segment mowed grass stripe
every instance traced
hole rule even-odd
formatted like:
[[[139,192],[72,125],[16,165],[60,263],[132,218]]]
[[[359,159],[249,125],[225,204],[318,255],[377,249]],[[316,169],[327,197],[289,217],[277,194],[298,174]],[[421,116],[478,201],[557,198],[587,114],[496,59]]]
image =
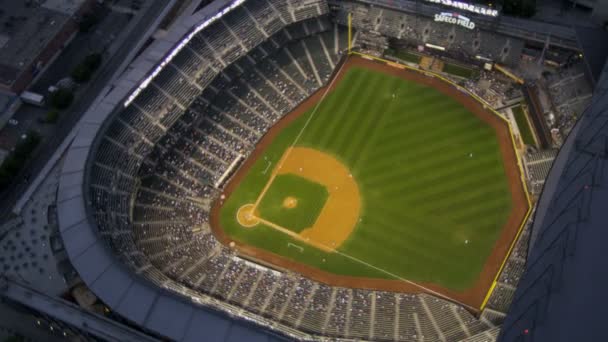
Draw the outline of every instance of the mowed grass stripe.
[[[401,130],[391,131],[387,132],[386,140],[390,141],[400,137],[407,140],[410,143],[421,143],[432,144],[438,140],[442,140],[449,137],[444,134],[459,135],[453,133],[460,133],[460,130],[466,129],[470,129],[472,133],[478,131],[485,131],[480,127],[479,123],[472,120],[468,120],[466,113],[459,111],[446,109],[443,113],[442,117],[435,117],[435,115],[430,115],[426,118],[415,115],[426,115],[413,112],[408,113],[410,120],[402,126],[392,126],[401,128]],[[433,127],[430,131],[430,127]]]
[[[387,108],[380,114],[378,118],[374,118],[373,124],[368,131],[369,133],[365,135],[367,144],[363,144],[363,146],[357,146],[350,149],[349,152],[354,154],[358,154],[357,162],[353,163],[353,169],[356,170],[357,178],[358,176],[359,163],[366,163],[368,157],[370,153],[378,154],[376,146],[385,142],[384,137],[388,128],[388,122],[392,116],[393,111],[397,110],[402,104],[397,101],[391,101]]]
[[[483,182],[489,182],[497,175],[490,173],[473,172],[476,170],[471,168],[461,169],[467,173],[459,173],[449,168],[445,167],[435,172],[428,170],[426,174],[420,176],[415,178],[404,179],[403,185],[396,186],[387,188],[386,195],[397,194],[401,191],[408,191],[416,193],[416,198],[421,201],[430,200],[431,195],[436,192],[448,192],[468,189],[465,187],[474,187],[475,185],[484,184]],[[478,189],[472,188],[468,192],[476,191]]]
[[[477,154],[477,158],[485,158],[484,153],[488,151],[479,147],[479,143],[483,141],[483,136],[469,136],[457,135],[450,139],[436,140],[431,143],[423,143],[419,142],[408,144],[407,149],[399,148],[399,145],[392,145],[385,147],[378,151],[379,155],[392,156],[396,156],[398,160],[406,160],[414,164],[421,163],[423,168],[426,165],[430,165],[442,163],[442,160],[449,157],[456,158],[460,156],[459,163],[472,158],[470,153]],[[432,158],[428,158],[428,155],[432,155],[437,161]],[[379,164],[377,168],[381,168],[385,165]]]
[[[344,249],[344,253],[360,260],[364,260],[368,264],[396,275],[401,278],[416,281],[420,281],[425,280],[423,276],[414,272],[408,272],[407,269],[420,269],[416,264],[422,262],[431,270],[435,268],[450,268],[458,265],[454,263],[449,263],[443,258],[437,255],[437,251],[433,251],[429,253],[428,249],[421,248],[414,250],[415,240],[397,239],[389,235],[385,235],[373,240],[368,239],[368,243],[362,244],[354,244]],[[398,249],[404,254],[412,257],[404,258],[397,258],[391,250]],[[378,225],[377,229],[386,229],[386,226]]]
[[[405,159],[411,159],[418,158],[418,160],[427,159],[428,154],[434,154],[438,156],[447,153],[463,153],[465,150],[467,155],[471,152],[480,152],[477,157],[484,157],[483,153],[488,152],[490,148],[495,149],[490,146],[480,145],[479,143],[491,137],[486,132],[479,130],[474,131],[469,135],[458,134],[458,129],[443,132],[450,134],[450,138],[446,138],[446,136],[434,137],[436,139],[425,141],[418,137],[409,139],[405,136],[402,140],[407,144],[408,149],[402,150],[397,157]],[[379,147],[378,153],[388,155],[395,154],[398,144],[393,142],[388,142]],[[377,165],[378,169],[382,164]]]
[[[455,266],[452,261],[443,257],[434,250],[430,250],[424,246],[427,246],[434,241],[427,239],[427,234],[416,234],[417,229],[404,229],[404,226],[394,224],[400,220],[413,219],[409,217],[376,216],[365,225],[374,229],[366,229],[365,233],[361,233],[359,239],[350,241],[339,251],[363,260],[379,268],[387,269],[401,277],[407,278],[412,276],[405,270],[396,269],[391,265],[407,258],[397,258],[396,250],[406,253],[412,259],[424,260],[425,263],[431,263],[445,267]],[[370,231],[381,232],[374,234]],[[411,221],[407,225],[414,225]]]
[[[373,126],[374,120],[374,116],[371,112],[371,109],[374,108],[374,103],[372,101],[361,107],[362,111],[368,112],[371,114],[364,117],[358,122],[353,122],[353,120],[349,120],[352,124],[344,126],[339,130],[332,135],[334,135],[329,146],[329,151],[340,151],[341,159],[348,164],[351,170],[360,156],[351,154],[353,149],[360,149],[362,145],[368,144],[369,142],[367,134],[356,134],[356,132],[370,132]]]
[[[396,136],[404,136],[413,132],[419,132],[420,129],[428,129],[430,125],[434,124],[439,125],[446,123],[451,123],[456,111],[450,103],[446,102],[435,102],[428,105],[429,109],[424,111],[420,111],[410,105],[403,105],[401,113],[393,116],[399,116],[399,120],[392,120],[389,122],[391,129],[387,130],[386,140],[390,140]]]
[[[382,195],[389,200],[393,200],[398,197],[404,192],[411,193],[415,193],[416,203],[421,208],[428,208],[428,211],[438,211],[444,201],[452,200],[462,202],[466,199],[462,194],[468,194],[472,196],[478,191],[485,191],[477,189],[484,183],[480,183],[472,177],[460,179],[460,183],[454,182],[451,184],[447,183],[445,188],[435,185],[431,182],[425,183],[423,185],[415,184],[408,186],[390,187],[378,190]],[[468,203],[468,204],[482,207],[485,203]],[[494,178],[487,176],[485,180],[490,181]],[[489,188],[490,186],[482,188],[484,189]]]
[[[427,240],[426,237],[433,237],[450,235],[451,231],[439,228],[454,226],[436,219],[430,221],[424,217],[418,217],[403,214],[403,208],[384,207],[379,208],[381,215],[376,215],[372,221],[365,225],[367,231],[379,232],[367,235],[362,233],[358,244],[350,244],[343,249],[347,253],[355,253],[362,257],[367,254],[367,260],[373,261],[372,265],[387,264],[388,269],[392,269],[391,265],[406,257],[417,260],[430,269],[438,267],[444,269],[453,268],[466,270],[468,266],[462,263],[462,259],[476,252],[464,249],[464,239],[458,240],[458,244],[440,244],[441,247],[433,249],[425,248],[430,244],[436,244],[436,240]],[[408,270],[409,279],[424,280],[419,273],[426,274],[424,268],[418,267],[414,270]],[[385,243],[373,242],[374,241],[385,241]],[[402,270],[399,275],[404,274]],[[378,248],[371,248],[378,245]],[[393,249],[388,246],[395,246]],[[400,251],[395,254],[395,250]]]
[[[318,145],[324,145],[327,139],[331,137],[327,133],[333,131],[338,124],[345,119],[344,117],[339,115],[324,115],[323,117],[319,117],[315,120],[312,119],[302,137],[303,142],[314,143]],[[344,104],[350,102],[352,97],[356,95],[353,91],[344,97],[338,96],[331,96],[331,92],[319,106],[317,111],[321,111],[323,113],[335,113],[336,109],[344,106]],[[355,76],[348,71],[344,79],[334,90],[334,92],[343,92],[342,88],[349,84],[356,89],[366,80],[363,78],[355,78]]]
[[[483,138],[487,139],[491,132],[483,129],[478,129],[477,123],[465,120],[453,120],[458,118],[455,116],[445,123],[442,121],[434,121],[434,123],[428,124],[421,126],[417,126],[415,122],[402,128],[401,134],[388,135],[385,140],[394,142],[400,137],[403,144],[413,147],[417,147],[417,145],[432,146],[443,141],[449,141],[455,137],[460,139],[469,138],[468,135],[459,134],[464,130],[470,130],[471,135],[480,134],[485,134]],[[429,124],[436,127],[431,132],[427,132]],[[422,129],[426,126],[426,130]],[[416,150],[412,148],[411,150]]]
[[[368,118],[368,115],[361,115],[358,120],[347,119],[347,117],[352,114],[351,109],[353,106],[357,106],[359,112],[367,114],[369,109],[373,104],[373,100],[363,104],[355,102],[350,105],[346,104],[338,109],[333,115],[344,117],[340,125],[333,131],[328,131],[327,133],[329,137],[325,145],[327,150],[340,155],[341,159],[344,159],[343,149],[345,142],[352,143],[356,143],[357,140],[364,140],[365,136],[362,134],[354,134],[352,132],[361,131],[358,126]],[[383,80],[382,75],[378,75],[375,77],[367,80],[366,85],[369,81],[369,86],[376,87],[382,84]],[[353,90],[353,93],[357,94],[357,90]],[[353,98],[356,99],[357,95]]]
[[[468,157],[472,149],[464,146],[464,142],[469,141],[471,145],[478,141],[473,137],[464,136],[460,135],[452,141],[448,140],[444,140],[440,145],[437,141],[435,145],[428,144],[418,148],[410,148],[409,146],[399,153],[382,151],[377,153],[380,156],[393,156],[393,158],[384,158],[390,161],[376,164],[369,168],[369,173],[363,174],[361,181],[368,184],[373,183],[377,178],[381,181],[386,181],[388,177],[399,177],[399,175],[408,175],[421,173],[421,171],[429,170],[450,164],[461,164],[472,161],[483,160],[488,157],[483,155],[484,150],[475,151],[477,155],[476,159]],[[466,165],[450,166],[451,167],[466,167]],[[429,155],[435,156],[432,158],[428,158]],[[399,168],[396,164],[401,164]]]
[[[501,203],[507,207],[511,204],[506,196],[509,190],[497,184],[491,184],[481,189],[473,189],[469,191],[463,191],[466,189],[463,185],[460,189],[456,188],[452,191],[460,191],[458,196],[447,198],[443,198],[436,201],[433,208],[444,212],[454,217],[456,217],[469,209],[471,204],[477,204],[473,207],[478,208],[491,207],[494,200]],[[484,200],[482,197],[492,195]],[[500,201],[496,200],[498,197]]]
[[[378,127],[381,127],[382,123],[391,113],[396,103],[392,98],[391,91],[399,84],[399,79],[394,79],[391,81],[386,81],[374,86],[376,91],[381,94],[387,94],[383,96],[368,98],[362,93],[359,101],[355,104],[366,114],[363,120],[353,127],[353,131],[349,132],[352,137],[354,132],[359,132],[363,131],[367,134],[359,134],[361,138],[351,142],[349,139],[344,139],[340,148],[343,152],[344,158],[354,166],[356,161],[360,160],[362,150],[366,147],[372,146],[375,140],[373,137],[377,136],[378,132]]]
[[[400,250],[400,253],[395,253],[393,257],[398,257],[410,250],[414,251],[420,249],[422,254],[426,254],[430,252],[433,257],[441,257],[443,263],[449,264],[453,267],[470,267],[470,265],[462,264],[461,258],[473,255],[480,251],[463,250],[465,239],[468,237],[474,237],[477,233],[477,225],[465,224],[462,225],[456,224],[447,217],[437,215],[429,216],[418,212],[414,215],[405,214],[403,210],[407,207],[389,205],[377,208],[378,212],[382,214],[374,216],[374,221],[369,221],[373,224],[378,221],[394,227],[399,227],[399,234],[395,235],[391,234],[388,238],[405,242]],[[428,244],[423,242],[425,236],[436,237],[441,236],[444,240],[439,250],[424,248]],[[377,227],[366,227],[367,228],[373,228],[368,230],[378,231]],[[384,231],[380,231],[379,235],[383,235]],[[428,256],[424,259],[433,259]],[[433,243],[438,243],[435,239]],[[483,235],[478,237],[482,239]]]
[[[347,114],[350,113],[346,110],[355,99],[357,95],[357,89],[363,88],[368,81],[366,78],[358,77],[357,74],[349,70],[344,77],[344,78],[327,97],[331,101],[331,106],[324,106],[323,104],[318,108],[324,113],[331,113],[331,115],[326,115],[319,117],[315,124],[311,129],[304,132],[304,141],[311,142],[317,145],[326,146],[332,137],[331,133],[339,129],[343,125],[345,121],[349,121]],[[337,93],[345,93],[345,96],[331,96]]]
[[[450,209],[456,211],[463,210],[472,206],[476,208],[482,208],[488,205],[488,202],[480,202],[488,193],[493,193],[497,195],[503,195],[505,188],[496,186],[496,189],[489,188],[485,188],[481,190],[477,189],[471,189],[469,187],[479,185],[472,178],[468,178],[460,184],[455,183],[445,189],[435,187],[432,191],[425,190],[419,199],[421,204],[421,208],[425,208],[439,212],[450,213]],[[488,182],[493,177],[485,177]],[[450,207],[451,203],[455,207]]]
[[[406,87],[398,87],[393,91],[391,91],[391,98],[393,93],[395,96],[395,100],[396,100],[409,106],[412,108],[416,108],[421,105],[425,105],[431,103],[433,103],[438,100],[444,102],[446,96],[439,92],[433,91],[429,91],[429,87],[422,85],[415,86],[417,85],[408,81]],[[399,117],[394,117],[395,120],[399,119]],[[399,83],[403,80],[398,79]]]

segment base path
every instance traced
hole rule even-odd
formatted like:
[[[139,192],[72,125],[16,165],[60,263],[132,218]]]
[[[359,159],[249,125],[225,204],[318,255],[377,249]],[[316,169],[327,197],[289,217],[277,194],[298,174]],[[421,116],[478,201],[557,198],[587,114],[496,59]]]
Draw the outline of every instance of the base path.
[[[273,253],[233,240],[225,234],[219,223],[219,219],[222,201],[216,201],[211,212],[210,222],[213,231],[218,240],[227,246],[234,241],[236,250],[245,257],[267,264],[273,264],[280,268],[292,270],[315,280],[334,286],[373,289],[412,293],[428,293],[457,302],[473,311],[478,311],[518,233],[520,227],[529,210],[528,201],[523,185],[517,156],[512,143],[510,129],[505,121],[487,109],[483,105],[470,95],[450,84],[434,76],[427,76],[420,72],[390,66],[383,63],[349,55],[329,90],[325,87],[320,89],[271,128],[257,145],[255,149],[231,180],[222,193],[227,199],[246,176],[249,170],[277,135],[292,122],[315,106],[327,90],[331,91],[351,67],[361,67],[431,86],[446,95],[456,100],[495,130],[509,184],[512,201],[512,209],[507,221],[494,245],[494,249],[486,261],[482,271],[473,286],[463,291],[456,291],[431,283],[415,283],[398,280],[376,279],[336,275],[291,260]]]

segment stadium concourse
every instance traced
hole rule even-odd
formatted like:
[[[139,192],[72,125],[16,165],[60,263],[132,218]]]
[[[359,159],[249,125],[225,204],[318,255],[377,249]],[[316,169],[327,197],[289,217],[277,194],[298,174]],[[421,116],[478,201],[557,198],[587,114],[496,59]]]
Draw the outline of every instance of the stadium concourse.
[[[524,43],[516,36],[508,37],[483,30],[465,32],[400,13],[392,10],[378,11],[359,1],[330,2],[323,0],[216,0],[189,20],[173,26],[166,36],[149,47],[99,105],[87,112],[81,129],[66,153],[60,174],[57,207],[59,229],[70,260],[87,286],[115,314],[159,338],[179,341],[218,340],[270,340],[284,338],[305,340],[342,339],[425,341],[483,341],[496,339],[525,266],[530,232],[526,225],[510,255],[483,310],[477,317],[457,304],[426,294],[400,293],[328,286],[285,270],[277,270],[241,258],[229,247],[218,243],[209,226],[209,210],[236,165],[254,151],[256,144],[271,126],[328,81],[350,45],[344,22],[348,10],[354,12],[355,46],[359,32],[371,29],[413,42],[444,41],[454,53],[483,54],[508,64],[516,62]]]

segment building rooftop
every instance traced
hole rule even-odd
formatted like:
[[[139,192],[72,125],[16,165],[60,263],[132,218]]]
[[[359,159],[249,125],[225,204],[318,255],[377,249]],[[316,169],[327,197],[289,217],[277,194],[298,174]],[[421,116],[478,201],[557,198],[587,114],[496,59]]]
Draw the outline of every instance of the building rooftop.
[[[0,83],[10,85],[15,81],[20,72],[29,67],[48,44],[57,34],[85,0],[42,0],[38,1],[30,0],[21,1],[7,0],[0,0]]]

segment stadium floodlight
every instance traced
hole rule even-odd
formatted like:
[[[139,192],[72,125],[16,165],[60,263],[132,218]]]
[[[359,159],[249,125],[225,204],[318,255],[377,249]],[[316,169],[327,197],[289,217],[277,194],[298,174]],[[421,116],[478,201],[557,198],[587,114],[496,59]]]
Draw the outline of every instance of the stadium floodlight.
[[[483,15],[497,17],[499,13],[498,14],[498,10],[483,6],[468,3],[460,1],[450,0],[425,0],[428,2],[456,8],[458,9],[467,11]]]
[[[188,35],[181,40],[153,71],[150,75],[147,76],[131,94],[124,103],[124,106],[127,107],[150,83],[179,52],[192,40],[195,35],[215,22],[238,6],[245,2],[245,0],[235,0],[228,6],[203,22],[195,27]]]
[[[425,45],[426,47],[442,51],[445,51],[445,47],[440,46],[428,43],[425,43]]]

